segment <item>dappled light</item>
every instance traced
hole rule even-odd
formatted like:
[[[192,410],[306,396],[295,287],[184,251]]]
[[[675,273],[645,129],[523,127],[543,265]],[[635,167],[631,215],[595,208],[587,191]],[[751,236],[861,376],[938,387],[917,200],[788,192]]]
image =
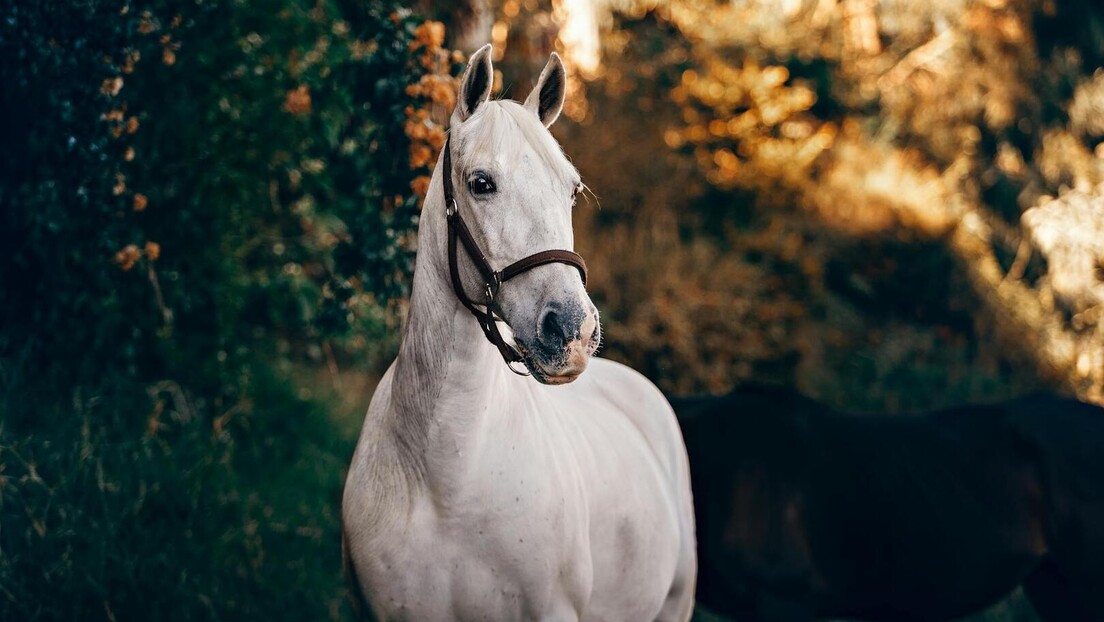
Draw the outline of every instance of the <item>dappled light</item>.
[[[1098,45],[1089,30],[1062,30],[1072,19],[1099,20],[1087,10],[1049,2],[686,2],[599,3],[593,8],[605,24],[602,70],[578,92],[591,112],[583,121],[585,140],[624,114],[662,136],[649,147],[672,174],[691,162],[700,176],[685,178],[682,204],[697,205],[696,215],[724,211],[716,191],[732,192],[752,221],[728,231],[725,243],[743,253],[758,227],[793,233],[772,236],[771,251],[806,275],[808,292],[773,292],[810,300],[834,295],[829,266],[856,244],[943,247],[953,260],[944,273],[926,271],[926,279],[961,280],[970,285],[960,301],[926,299],[924,288],[913,290],[908,304],[934,307],[966,305],[978,314],[970,333],[989,332],[994,355],[1091,400],[1104,400],[1104,370],[1099,359],[1104,339],[1092,294],[1101,284],[1095,245],[1039,234],[1075,222],[1091,238],[1104,163],[1099,157],[1101,134],[1095,111],[1102,105]],[[634,181],[598,184],[604,207],[620,210],[620,193]],[[668,83],[624,108],[644,80]],[[695,216],[671,205],[684,237]],[[644,202],[632,208],[637,220],[659,217]],[[823,351],[823,345],[791,340],[796,348]],[[680,312],[691,316],[698,305],[688,300]],[[886,256],[881,260],[901,266],[902,258]],[[672,382],[682,385],[682,372],[673,370]],[[1054,202],[1079,205],[1059,211]]]
[[[376,384],[400,376],[413,391],[385,403],[420,404],[439,379],[423,369],[388,372],[411,328],[416,258],[430,244],[446,257],[445,195],[459,200],[475,249],[438,292],[423,272],[448,263],[418,263],[428,312],[449,310],[470,268],[473,302],[457,316],[487,332],[469,352],[495,347],[494,383],[546,381],[539,391],[587,391],[590,351],[639,371],[669,397],[723,393],[753,385],[799,393],[835,410],[897,414],[1009,400],[1042,390],[1104,406],[1104,7],[1074,0],[393,0],[66,1],[13,4],[0,19],[0,130],[6,146],[0,158],[0,524],[0,620],[352,620],[342,569],[341,490]],[[536,114],[562,113],[549,129],[568,160],[562,160],[539,122],[525,130],[548,141],[538,160],[558,162],[573,190],[530,172],[513,190],[511,174],[533,162],[486,157],[476,169],[464,152],[447,191],[439,177],[465,62],[489,43],[487,86],[490,98],[525,101],[545,67],[547,90],[501,117],[514,131]],[[573,311],[540,309],[522,326],[502,326],[511,294],[552,275],[570,279]],[[1021,591],[969,621],[1035,621]],[[444,357],[456,325],[445,323],[417,334],[409,349]],[[494,271],[533,255],[547,260],[504,279]],[[466,200],[496,183],[515,203]],[[543,200],[548,222],[514,222]],[[498,395],[490,381],[464,395]]]

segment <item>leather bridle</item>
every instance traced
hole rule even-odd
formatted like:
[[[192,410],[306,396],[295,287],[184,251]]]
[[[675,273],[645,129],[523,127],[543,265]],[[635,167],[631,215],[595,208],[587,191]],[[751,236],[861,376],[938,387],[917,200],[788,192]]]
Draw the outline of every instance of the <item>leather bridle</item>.
[[[545,250],[525,257],[497,271],[493,269],[486,257],[479,247],[459,212],[452,181],[451,136],[444,145],[444,194],[448,232],[448,249],[450,277],[455,294],[464,306],[474,315],[488,340],[496,347],[511,370],[520,375],[529,375],[524,371],[517,371],[512,363],[522,362],[523,358],[517,348],[505,342],[497,326],[497,321],[503,321],[495,315],[492,307],[501,285],[513,278],[536,267],[552,263],[563,263],[578,269],[585,287],[587,279],[586,263],[580,255],[566,250]],[[457,255],[457,242],[458,238],[484,282],[485,302],[475,302],[467,295],[460,278]],[[486,308],[482,311],[478,305],[482,305]]]

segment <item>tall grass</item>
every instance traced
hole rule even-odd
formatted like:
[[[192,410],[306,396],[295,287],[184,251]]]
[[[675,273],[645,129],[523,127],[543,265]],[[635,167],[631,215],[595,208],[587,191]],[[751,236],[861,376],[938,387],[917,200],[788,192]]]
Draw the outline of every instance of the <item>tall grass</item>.
[[[169,381],[144,387],[128,379],[109,380],[92,390],[35,382],[26,369],[4,368],[0,402],[0,620],[348,620],[341,573],[338,520],[343,474],[355,440],[360,412],[369,395],[361,379],[345,380],[346,394],[339,395],[328,378],[296,366],[278,372],[261,363],[251,366],[247,382],[252,398],[224,412]]]

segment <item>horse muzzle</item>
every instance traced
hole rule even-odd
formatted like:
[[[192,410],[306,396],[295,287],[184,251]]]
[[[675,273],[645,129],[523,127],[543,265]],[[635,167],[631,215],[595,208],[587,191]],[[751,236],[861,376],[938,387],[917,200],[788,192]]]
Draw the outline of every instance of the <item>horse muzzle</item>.
[[[600,341],[600,325],[596,311],[593,307],[585,313],[582,309],[566,309],[562,304],[552,302],[542,311],[538,326],[536,343],[523,349],[525,363],[535,379],[545,384],[558,385],[570,383],[584,372]]]

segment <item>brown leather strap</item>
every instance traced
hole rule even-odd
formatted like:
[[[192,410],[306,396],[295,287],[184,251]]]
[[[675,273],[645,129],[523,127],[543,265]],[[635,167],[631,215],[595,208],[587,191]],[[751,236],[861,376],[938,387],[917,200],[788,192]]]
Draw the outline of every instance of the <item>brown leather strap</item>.
[[[505,282],[518,275],[533,268],[550,263],[564,263],[576,268],[579,272],[584,286],[587,282],[587,268],[584,259],[574,252],[563,250],[546,250],[526,257],[508,266],[500,271],[500,282]]]
[[[492,283],[497,278],[492,270],[488,275],[489,264],[475,245],[470,233],[456,212],[449,216],[448,247],[450,277],[455,294],[466,307],[473,313],[479,313],[475,302],[469,298],[463,288],[458,267],[457,238],[461,239],[466,253],[483,277],[485,283]]]
[[[487,339],[496,347],[507,364],[521,362],[523,358],[516,348],[506,343],[497,326],[498,319],[494,314],[494,301],[501,284],[531,269],[550,263],[564,263],[574,267],[579,271],[584,287],[587,281],[587,269],[584,259],[574,252],[563,250],[545,250],[518,260],[500,271],[495,271],[475,240],[459,212],[452,180],[451,137],[446,140],[444,157],[443,186],[448,228],[448,253],[450,277],[455,294],[461,302],[476,318]],[[486,302],[476,302],[469,297],[464,289],[459,272],[457,245],[458,240],[484,281]]]
[[[455,236],[459,237],[475,266],[485,280],[489,282],[495,279],[496,273],[490,265],[489,261],[481,251],[465,222],[460,216],[458,211],[454,211],[449,217],[450,232]]]

